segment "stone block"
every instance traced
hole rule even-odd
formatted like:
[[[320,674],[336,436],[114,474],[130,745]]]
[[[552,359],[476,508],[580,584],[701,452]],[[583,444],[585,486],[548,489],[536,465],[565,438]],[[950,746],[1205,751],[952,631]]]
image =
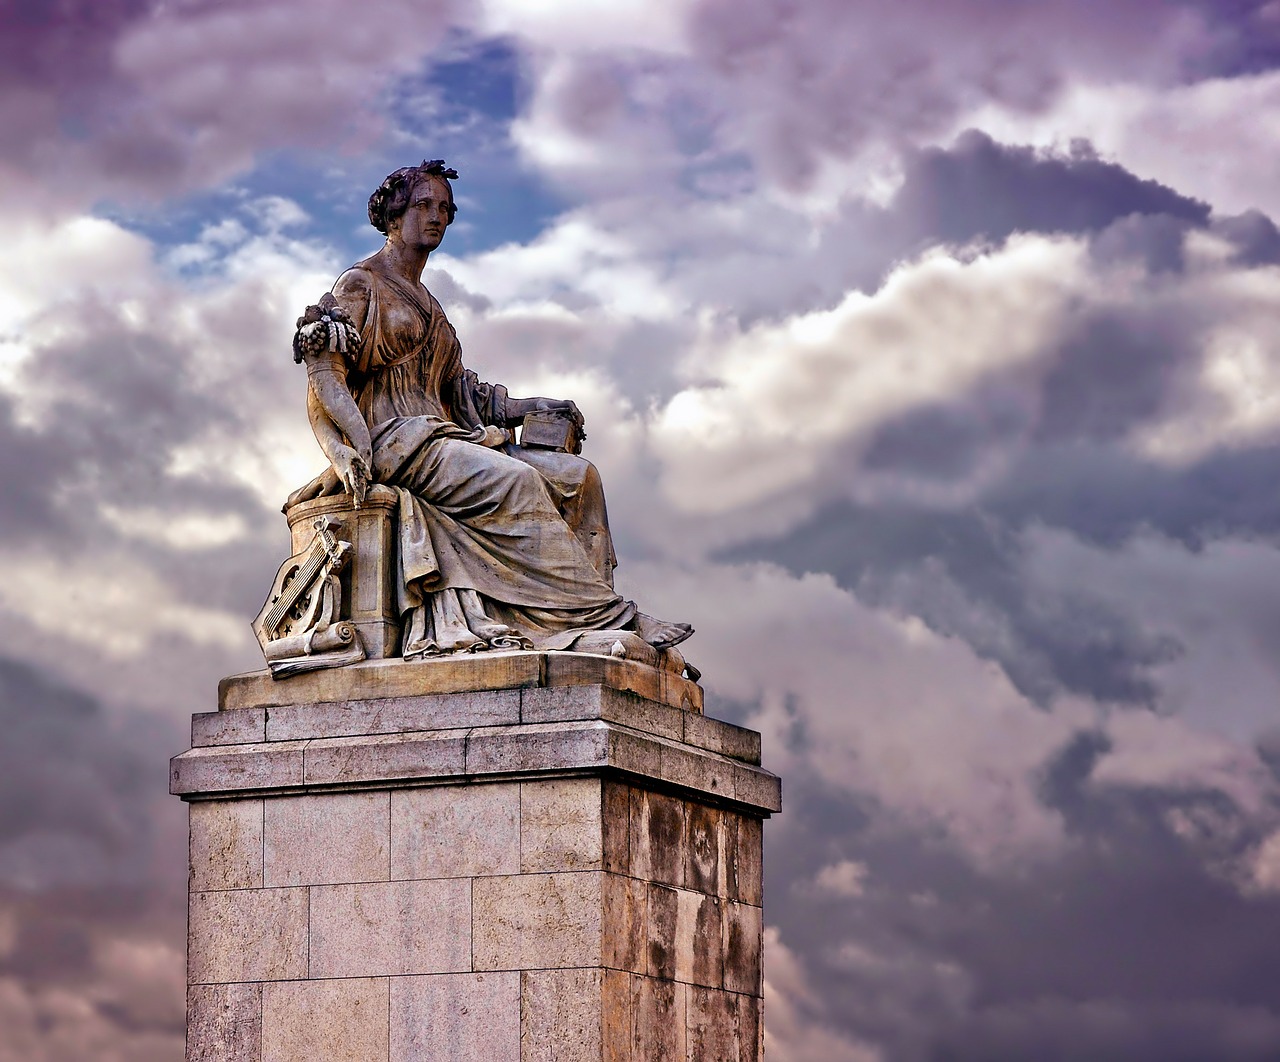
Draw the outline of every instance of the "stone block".
[[[368,792],[341,792],[266,799],[264,810],[264,878],[267,886],[326,884],[390,880],[390,793],[385,790]]]
[[[390,1014],[391,1026],[390,1062],[521,1062],[521,1030],[520,973],[512,971],[394,978],[391,983]]]
[[[188,957],[188,982],[194,984],[287,980],[307,977],[308,899],[306,888],[193,892],[189,898]]]
[[[762,909],[751,905],[734,902],[724,904],[723,953],[723,985],[728,990],[755,996],[760,995],[762,990]]]
[[[685,860],[683,850],[685,802],[674,797],[633,788],[631,792],[629,849],[632,875],[645,880],[675,885],[683,885]]]
[[[626,875],[630,870],[630,814],[631,788],[624,784],[612,781],[604,781],[602,789],[602,865],[605,870]]]
[[[587,654],[557,652],[546,654],[546,678],[543,685],[550,687],[582,685],[604,685],[616,690],[628,691],[648,700],[664,703],[660,672],[655,668],[635,662],[609,657]]]
[[[279,706],[271,709],[266,725],[267,740],[338,737],[440,730],[485,725],[515,724],[520,721],[521,694],[518,689],[477,691],[463,695],[429,695]]]
[[[265,710],[260,708],[248,708],[235,711],[193,714],[191,726],[192,747],[198,747],[248,743],[260,743],[266,740]]]
[[[391,793],[391,875],[393,879],[430,878],[518,873],[520,866],[520,787],[517,782],[467,786],[444,786],[396,790]]]
[[[187,989],[187,1023],[186,1062],[261,1062],[261,1028],[262,984],[247,984],[193,985]]]
[[[172,759],[170,766],[170,792],[175,795],[199,794],[204,795],[245,790],[297,787],[302,785],[304,773],[304,748],[307,742],[280,742],[268,745],[238,745],[195,748]]]
[[[727,831],[726,836],[732,848],[732,857],[726,862],[729,873],[729,894],[732,899],[762,907],[763,895],[763,821],[752,816],[736,814],[726,818]]]
[[[598,685],[583,686],[559,686],[521,690],[521,722],[530,723],[599,719],[616,722],[646,733],[659,735],[674,740],[682,740],[686,713],[679,709],[625,692]]]
[[[319,670],[292,676],[285,681],[274,680],[266,670],[223,678],[219,684],[219,707],[223,709],[337,702],[534,687],[543,685],[543,653],[526,652],[469,654],[415,661],[398,659],[370,660],[345,667]]]
[[[737,1027],[739,1048],[742,1062],[761,1062],[764,1058],[764,1051],[762,1014],[763,1002],[761,998],[753,995],[734,995],[737,1006]]]
[[[602,1062],[602,971],[598,969],[529,970],[521,973],[520,1062]]]
[[[467,731],[447,730],[407,734],[373,735],[362,737],[316,739],[309,742],[306,751],[305,780],[309,786],[362,783],[390,780],[456,777],[463,774]]]
[[[598,870],[603,866],[601,781],[597,778],[570,778],[522,783],[520,787],[520,870],[525,873],[547,871]]]
[[[632,983],[632,1058],[636,1060],[674,1061],[686,1060],[687,986],[667,980],[660,980],[649,977],[634,977]],[[695,1058],[693,1062],[704,1062]]]
[[[692,749],[684,745],[671,742],[662,742],[660,748],[660,765],[656,771],[649,772],[670,783],[696,791],[727,799],[734,799],[736,794],[736,783],[739,773],[750,769],[736,762],[707,751]]]
[[[758,732],[706,716],[687,712],[682,714],[683,732],[678,737],[688,744],[720,754],[753,765],[759,765],[761,761],[761,737]]]
[[[687,1017],[687,1046],[689,1059],[722,1062],[740,1062],[743,1058],[738,1035],[738,1018],[736,1000],[731,994],[718,990],[694,986],[688,988]]]
[[[677,969],[677,931],[679,907],[679,891],[673,887],[649,883],[646,887],[646,922],[648,951],[645,971],[649,977],[675,981]]]
[[[602,1062],[632,1062],[631,1050],[633,1031],[632,994],[632,976],[627,973],[606,969],[602,971],[601,994],[601,1018]]]
[[[325,1060],[360,1062],[377,1062],[388,1057],[389,1032],[388,1009],[389,982],[384,978],[294,981],[264,985],[263,993],[262,1062],[307,1062]]]
[[[263,799],[251,799],[193,802],[189,804],[189,887],[190,891],[254,888],[263,886]]]
[[[732,785],[734,798],[740,802],[774,813],[781,811],[781,780],[776,776],[764,770],[744,764],[734,764]]]
[[[471,883],[465,878],[319,886],[311,888],[310,911],[311,920],[309,977],[332,978],[439,973],[469,970],[471,966]]]
[[[691,803],[686,806],[686,834],[684,848],[685,863],[683,883],[687,889],[713,895],[724,895],[727,884],[725,869],[725,838],[724,815],[720,810],[700,804]]]
[[[677,890],[677,917],[675,941],[675,977],[677,981],[718,988],[723,984],[724,934],[721,902],[719,898],[685,890]]]
[[[597,966],[601,957],[602,873],[580,872],[473,878],[473,968],[477,970],[519,970]]]
[[[602,888],[603,927],[602,934],[602,964],[607,967],[638,973],[646,973],[648,969],[648,884],[633,878],[611,874],[604,877]]]
[[[704,692],[701,686],[679,674],[665,670],[660,673],[661,701],[685,712],[701,714],[704,710]]]
[[[525,773],[565,768],[602,767],[609,763],[609,729],[598,722],[569,722],[563,723],[522,725],[518,727],[477,728],[469,732],[466,753],[466,773],[472,775]]]

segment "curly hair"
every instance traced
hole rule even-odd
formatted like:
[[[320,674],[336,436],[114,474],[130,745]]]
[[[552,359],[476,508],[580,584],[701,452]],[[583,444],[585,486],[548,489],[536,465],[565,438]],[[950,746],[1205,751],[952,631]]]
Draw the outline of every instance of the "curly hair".
[[[458,178],[457,170],[445,166],[444,160],[424,160],[421,165],[401,168],[388,175],[370,197],[368,205],[368,214],[371,224],[383,235],[387,234],[390,223],[403,214],[407,208],[415,184],[427,177],[443,178],[449,190],[449,220],[452,221],[456,213],[450,181]]]

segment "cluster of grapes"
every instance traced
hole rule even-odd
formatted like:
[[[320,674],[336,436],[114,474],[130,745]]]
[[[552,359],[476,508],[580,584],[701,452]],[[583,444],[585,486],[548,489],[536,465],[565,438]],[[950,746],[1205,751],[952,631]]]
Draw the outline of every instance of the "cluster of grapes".
[[[326,293],[317,304],[308,306],[303,315],[297,320],[293,346],[294,360],[299,363],[307,356],[327,351],[353,355],[359,349],[360,337],[349,316],[337,303],[332,294]]]

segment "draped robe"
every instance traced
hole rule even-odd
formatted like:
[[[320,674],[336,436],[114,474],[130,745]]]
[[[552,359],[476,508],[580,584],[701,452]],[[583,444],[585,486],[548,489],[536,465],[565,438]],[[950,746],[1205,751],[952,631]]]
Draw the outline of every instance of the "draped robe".
[[[493,449],[477,444],[486,424],[505,428],[507,395],[504,387],[486,384],[462,365],[460,345],[439,304],[422,285],[414,285],[367,260],[342,274],[333,292],[361,331],[360,349],[347,371],[347,383],[372,436],[374,481],[394,488],[399,496],[397,570],[398,606],[405,625],[402,649],[405,656],[523,643],[542,649],[565,649],[585,631],[627,628],[636,620],[636,606],[615,593],[611,584],[613,556],[598,478],[590,464],[570,455],[522,453],[516,446]],[[571,503],[589,524],[576,535],[560,510]]]

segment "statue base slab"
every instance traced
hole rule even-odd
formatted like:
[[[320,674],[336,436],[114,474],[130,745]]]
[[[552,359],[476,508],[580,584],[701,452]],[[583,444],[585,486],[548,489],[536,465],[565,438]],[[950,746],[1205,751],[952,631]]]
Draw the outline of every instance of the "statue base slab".
[[[188,1060],[447,1060],[462,1062],[628,1062],[651,1059],[756,1062],[761,1058],[762,821],[780,808],[780,781],[760,767],[759,734],[702,716],[701,690],[685,678],[629,661],[578,654],[517,652],[423,661],[375,661],[278,681],[263,673],[223,680],[218,711],[193,718],[192,749],[171,761],[171,791],[190,803]]]

